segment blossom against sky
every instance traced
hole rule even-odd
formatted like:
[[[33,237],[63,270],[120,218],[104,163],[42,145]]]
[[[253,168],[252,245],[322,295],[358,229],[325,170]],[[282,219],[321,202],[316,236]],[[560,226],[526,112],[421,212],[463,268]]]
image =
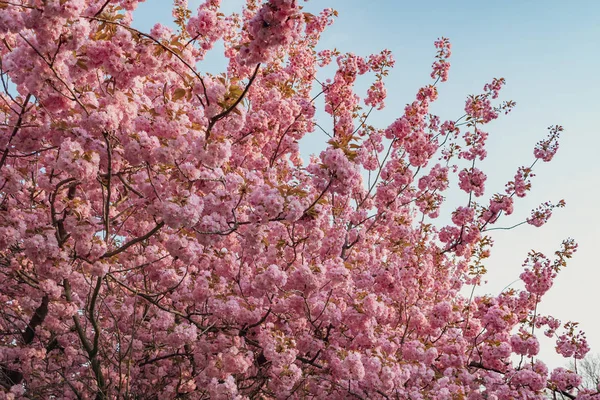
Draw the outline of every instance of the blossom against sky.
[[[540,229],[525,224],[512,231],[494,231],[495,244],[488,267],[488,285],[477,289],[476,293],[498,293],[509,284],[518,289],[523,285],[518,279],[528,251],[533,249],[552,255],[564,238],[573,237],[579,244],[578,252],[542,302],[540,312],[578,321],[586,332],[593,352],[600,352],[600,324],[595,307],[600,279],[598,245],[600,237],[600,218],[597,203],[600,196],[600,166],[597,155],[600,145],[598,122],[600,79],[598,74],[600,27],[597,18],[600,13],[600,1],[580,0],[576,2],[517,0],[494,2],[469,0],[452,2],[438,0],[427,2],[328,0],[303,3],[307,11],[314,13],[327,6],[339,11],[339,18],[324,34],[321,46],[366,56],[386,48],[392,51],[397,64],[386,80],[388,92],[385,109],[372,115],[369,120],[373,126],[385,127],[401,114],[406,103],[412,100],[417,89],[426,83],[434,53],[433,42],[440,36],[450,37],[453,47],[449,80],[440,86],[440,97],[433,110],[443,118],[457,118],[462,115],[467,95],[480,92],[485,84],[495,77],[503,77],[508,81],[500,97],[517,101],[517,106],[512,113],[489,125],[489,156],[481,168],[488,174],[487,193],[500,192],[519,166],[529,164],[533,158],[532,150],[536,142],[545,136],[547,127],[556,123],[564,126],[560,149],[553,162],[536,167],[532,193],[526,198],[515,201],[515,213],[504,221],[507,227],[522,221],[542,202],[566,200],[566,208],[557,210],[548,224]],[[134,25],[148,31],[155,22],[171,22],[170,0],[147,0],[136,13]],[[566,364],[561,356],[555,354],[552,341],[542,341],[541,357],[556,366]],[[327,137],[316,134],[303,142],[303,154],[318,153]],[[215,73],[224,70],[224,64],[212,52],[205,65],[207,70]],[[243,2],[239,0],[223,0],[223,13],[238,11]],[[190,1],[190,9],[195,10],[200,1]]]

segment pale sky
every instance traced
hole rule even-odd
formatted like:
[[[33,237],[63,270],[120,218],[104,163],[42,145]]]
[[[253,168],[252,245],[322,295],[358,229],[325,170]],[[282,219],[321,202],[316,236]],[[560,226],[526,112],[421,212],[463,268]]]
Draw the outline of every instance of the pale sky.
[[[493,236],[495,243],[488,266],[487,285],[477,289],[476,294],[497,293],[518,278],[528,251],[534,249],[551,256],[564,238],[573,237],[579,244],[579,250],[541,303],[540,314],[551,314],[565,322],[571,320],[578,321],[586,332],[593,352],[600,353],[600,305],[595,296],[600,293],[600,252],[600,220],[598,202],[600,198],[599,130],[600,104],[596,93],[600,90],[600,22],[600,1],[512,0],[497,2],[475,0],[411,2],[387,0],[322,0],[302,3],[308,12],[316,13],[322,8],[331,7],[339,11],[339,17],[323,36],[322,48],[332,48],[365,56],[387,48],[392,51],[397,64],[387,79],[388,97],[385,110],[373,115],[370,124],[384,128],[402,113],[405,104],[413,101],[417,88],[430,83],[429,74],[434,55],[433,41],[440,36],[449,37],[453,45],[449,81],[440,86],[440,97],[432,111],[445,120],[461,116],[467,95],[481,92],[483,85],[495,77],[504,77],[508,83],[501,93],[501,99],[517,101],[517,107],[511,114],[489,124],[488,159],[479,165],[488,175],[486,195],[501,191],[520,165],[529,165],[533,159],[532,149],[536,142],[545,137],[547,126],[559,124],[565,128],[558,154],[552,162],[536,165],[533,189],[528,197],[515,201],[515,213],[497,226],[510,226],[525,219],[533,208],[545,201],[566,199],[567,207],[556,211],[550,222],[541,228],[525,225],[510,231],[496,231]],[[135,14],[135,26],[148,32],[155,21],[170,25],[170,0],[148,0]],[[566,365],[568,361],[555,353],[553,341],[547,339],[540,333],[542,349],[539,357],[553,367]],[[303,154],[319,153],[325,137],[313,134],[303,141]],[[201,71],[220,72],[225,68],[218,49],[201,67]],[[223,0],[223,12],[240,10],[241,0]],[[190,7],[194,12],[200,1],[190,1]],[[513,287],[523,288],[519,280]]]

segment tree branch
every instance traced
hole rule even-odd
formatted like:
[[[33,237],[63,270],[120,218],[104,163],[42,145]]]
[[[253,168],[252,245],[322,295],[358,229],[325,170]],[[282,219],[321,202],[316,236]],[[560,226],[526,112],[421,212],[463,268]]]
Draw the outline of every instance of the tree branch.
[[[17,133],[22,125],[23,117],[26,110],[27,105],[32,95],[28,93],[23,102],[19,116],[17,121],[14,127],[5,149],[2,156],[0,160],[0,171],[5,163],[10,149],[10,145],[14,137]]]
[[[108,20],[94,16],[95,17],[89,17],[89,19],[108,24],[116,25],[135,33],[152,41],[159,46],[174,56],[188,68],[199,80],[203,88],[205,98],[206,98],[207,105],[210,105],[205,84],[203,79],[197,71],[175,51],[150,35],[140,31],[127,25],[114,21]]]
[[[105,253],[99,258],[109,258],[120,253],[124,251],[128,248],[132,246],[149,238],[162,228],[165,224],[164,222],[160,222],[150,231],[144,235],[131,240],[122,246],[117,249]]]
[[[35,331],[36,327],[42,324],[46,317],[48,313],[48,307],[49,299],[48,295],[44,295],[41,303],[39,307],[35,310],[34,314],[31,319],[22,335],[23,340],[25,344],[30,344],[33,340],[35,336]]]
[[[260,62],[256,67],[254,71],[242,93],[238,98],[232,105],[222,112],[211,118],[205,134],[205,139],[207,142],[210,135],[210,133],[215,124],[220,120],[225,117],[232,112],[243,99],[247,93],[249,89],[256,77],[260,67]],[[207,100],[208,103],[208,97]]]

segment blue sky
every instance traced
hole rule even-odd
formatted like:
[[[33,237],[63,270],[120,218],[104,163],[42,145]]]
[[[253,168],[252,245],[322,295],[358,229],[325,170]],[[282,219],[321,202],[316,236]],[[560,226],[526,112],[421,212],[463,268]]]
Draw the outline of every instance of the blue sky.
[[[496,293],[519,277],[527,251],[534,249],[551,255],[565,237],[574,237],[580,245],[575,257],[561,274],[540,307],[541,313],[552,313],[563,321],[570,319],[580,322],[594,351],[600,353],[600,321],[595,310],[599,286],[600,197],[600,132],[597,119],[600,115],[600,101],[597,94],[600,89],[600,21],[600,0],[581,0],[570,2],[549,0],[467,1],[431,1],[423,2],[336,0],[302,2],[306,10],[315,13],[327,6],[339,11],[339,17],[323,36],[322,46],[365,56],[385,48],[391,50],[396,60],[396,66],[387,79],[388,96],[386,109],[374,115],[370,121],[374,126],[385,127],[401,114],[405,104],[412,101],[418,88],[430,82],[428,77],[434,53],[433,41],[440,36],[450,37],[453,47],[451,78],[440,87],[440,99],[433,109],[445,120],[461,116],[467,94],[480,93],[484,84],[494,77],[505,77],[508,83],[500,97],[517,101],[517,107],[511,114],[489,125],[489,158],[481,165],[488,174],[487,193],[500,192],[519,166],[531,164],[533,145],[546,135],[547,126],[558,124],[565,126],[559,153],[551,163],[536,166],[532,194],[515,203],[515,213],[505,221],[505,227],[520,222],[540,203],[549,200],[565,199],[568,207],[557,211],[548,224],[541,228],[523,226],[512,231],[497,231],[493,236],[496,243],[488,267],[488,284],[475,293]],[[149,0],[136,11],[134,25],[148,31],[154,22],[170,23],[170,0]],[[554,353],[552,341],[542,341],[542,357],[552,366],[563,366],[567,362]],[[315,153],[321,149],[323,138],[313,135],[302,143],[304,154]],[[218,72],[224,69],[222,61],[217,53],[199,68],[204,71]],[[241,0],[223,0],[224,13],[240,10]],[[194,12],[200,1],[189,1]]]

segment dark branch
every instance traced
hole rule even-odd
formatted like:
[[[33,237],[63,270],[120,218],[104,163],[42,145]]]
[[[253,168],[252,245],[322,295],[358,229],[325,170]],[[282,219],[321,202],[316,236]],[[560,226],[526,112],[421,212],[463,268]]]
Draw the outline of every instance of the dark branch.
[[[120,253],[124,251],[128,248],[132,246],[149,238],[162,228],[164,226],[164,222],[160,222],[150,231],[144,235],[131,240],[119,248],[112,251],[108,252],[101,256],[101,258],[109,258]]]
[[[210,136],[210,133],[215,124],[220,120],[225,117],[233,111],[239,104],[242,101],[256,77],[260,67],[258,63],[254,71],[242,93],[238,98],[232,105],[222,112],[211,118],[206,133],[205,138],[207,141]]]
[[[44,296],[40,305],[35,311],[28,325],[22,335],[23,340],[25,344],[30,344],[33,340],[35,336],[35,331],[36,327],[42,324],[44,320],[48,313],[48,304],[49,300],[48,295],[44,295]]]

